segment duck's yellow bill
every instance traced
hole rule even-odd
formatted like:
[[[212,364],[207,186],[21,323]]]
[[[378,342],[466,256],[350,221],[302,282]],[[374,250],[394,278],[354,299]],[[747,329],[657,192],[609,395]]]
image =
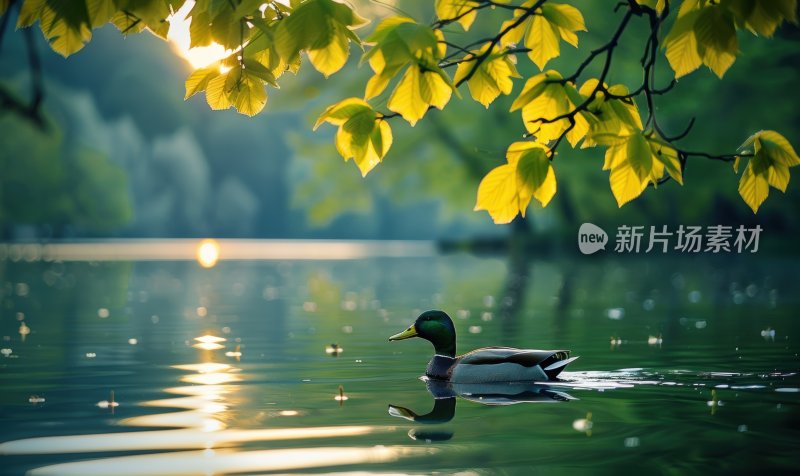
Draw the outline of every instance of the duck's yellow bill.
[[[418,336],[416,329],[414,325],[412,325],[406,330],[394,335],[389,337],[389,341],[393,341],[406,339]]]

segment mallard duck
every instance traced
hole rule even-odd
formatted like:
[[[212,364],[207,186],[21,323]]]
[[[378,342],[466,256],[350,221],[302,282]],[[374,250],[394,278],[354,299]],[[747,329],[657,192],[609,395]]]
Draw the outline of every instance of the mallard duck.
[[[482,383],[531,381],[542,382],[554,380],[566,365],[579,357],[569,357],[570,350],[539,350],[502,347],[489,347],[478,349],[460,356],[456,356],[456,334],[452,319],[444,312],[437,309],[423,312],[408,329],[389,337],[389,341],[403,340],[414,337],[420,337],[433,343],[435,354],[427,366],[426,376],[433,379],[449,381],[453,383]]]

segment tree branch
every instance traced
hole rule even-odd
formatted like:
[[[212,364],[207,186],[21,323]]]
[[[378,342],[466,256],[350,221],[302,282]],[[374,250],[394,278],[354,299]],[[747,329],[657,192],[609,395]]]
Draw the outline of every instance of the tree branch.
[[[36,48],[35,39],[32,28],[24,28],[23,32],[26,48],[31,81],[31,99],[29,103],[25,102],[4,86],[0,85],[0,105],[3,109],[14,113],[24,118],[29,120],[41,130],[47,130],[47,124],[40,109],[44,98],[44,89],[42,75],[41,63]],[[4,21],[9,17],[9,11],[7,10],[3,18]]]
[[[473,65],[464,77],[455,84],[455,88],[466,82],[475,74],[482,63],[486,61],[502,38],[512,30],[520,25],[529,17],[535,13],[547,0],[539,0],[533,5],[526,8],[517,8],[517,10],[523,9],[524,11],[514,22],[502,30],[495,36],[491,38],[488,42],[480,42],[483,43],[488,43],[486,51],[475,57]],[[471,44],[464,48],[466,49],[475,45]],[[447,59],[446,57],[443,61]]]
[[[585,100],[566,113],[549,118],[538,118],[531,121],[546,124],[565,120],[570,123],[549,146],[549,157],[552,161],[558,148],[568,134],[576,125],[576,116],[582,112],[590,112],[589,107],[601,93],[606,100],[619,100],[632,105],[635,97],[644,95],[648,110],[647,119],[643,122],[645,131],[650,128],[678,152],[682,170],[688,157],[700,157],[712,160],[731,162],[738,157],[747,157],[753,154],[715,154],[699,151],[687,151],[675,146],[673,142],[686,137],[695,123],[693,117],[683,133],[670,137],[664,132],[657,121],[655,98],[670,91],[677,84],[674,79],[664,88],[655,88],[655,74],[660,43],[659,38],[661,27],[670,14],[670,6],[668,1],[660,14],[655,9],[638,3],[634,0],[624,0],[617,4],[614,11],[625,8],[625,13],[614,33],[607,43],[591,51],[571,75],[558,80],[549,81],[563,84],[576,83],[590,65],[601,55],[605,56],[597,84]],[[473,63],[467,74],[455,84],[455,88],[471,79],[483,62],[487,60],[504,36],[521,25],[548,0],[540,0],[530,7],[521,7],[489,1],[476,0],[475,6],[463,12],[455,18],[436,21],[432,26],[435,30],[454,22],[475,11],[491,6],[495,6],[522,12],[514,21],[494,36],[474,41],[464,46],[447,41],[442,42],[457,51],[444,57],[439,64],[442,69],[468,62]],[[624,95],[611,93],[605,83],[610,72],[614,53],[633,16],[648,18],[650,30],[640,61],[642,65],[642,84],[634,90]],[[503,54],[526,53],[529,48],[508,48]],[[401,114],[393,113],[380,115],[381,120],[394,118]],[[482,45],[487,49],[479,54],[470,49]],[[670,180],[668,175],[658,180],[659,184]],[[525,136],[535,135],[535,131]]]
[[[608,43],[597,49],[593,50],[590,54],[571,76],[554,81],[561,84],[565,84],[569,82],[574,83],[586,68],[590,64],[602,53],[606,55],[602,71],[598,79],[598,83],[590,94],[584,101],[569,112],[550,118],[538,118],[531,121],[543,124],[553,123],[567,119],[571,124],[558,136],[550,150],[550,159],[552,160],[558,147],[564,138],[574,127],[576,123],[575,116],[582,111],[587,111],[590,104],[596,99],[597,95],[601,92],[608,95],[608,91],[604,83],[610,69],[614,50],[618,45],[619,40],[634,13],[630,8],[623,18],[614,34]]]

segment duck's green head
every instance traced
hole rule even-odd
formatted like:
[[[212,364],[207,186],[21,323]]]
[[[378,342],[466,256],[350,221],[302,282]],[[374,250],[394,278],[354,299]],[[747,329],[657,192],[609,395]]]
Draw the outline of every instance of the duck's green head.
[[[423,313],[417,318],[414,324],[404,331],[394,335],[389,338],[390,341],[407,339],[413,337],[420,337],[429,341],[434,345],[436,354],[452,357],[456,355],[455,329],[452,320],[445,312],[437,310],[431,310]]]

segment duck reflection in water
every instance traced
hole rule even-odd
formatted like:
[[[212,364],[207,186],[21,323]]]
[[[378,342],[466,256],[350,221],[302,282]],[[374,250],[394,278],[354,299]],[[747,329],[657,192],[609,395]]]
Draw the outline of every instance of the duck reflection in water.
[[[460,384],[423,377],[428,391],[434,399],[434,406],[428,413],[420,414],[406,407],[390,404],[388,410],[390,415],[418,423],[427,424],[440,424],[449,422],[455,415],[457,397],[489,406],[502,406],[523,403],[558,403],[578,399],[565,392],[558,390],[547,384],[523,382],[469,384]],[[415,440],[436,441],[444,441],[453,437],[453,432],[411,429],[408,436]]]

